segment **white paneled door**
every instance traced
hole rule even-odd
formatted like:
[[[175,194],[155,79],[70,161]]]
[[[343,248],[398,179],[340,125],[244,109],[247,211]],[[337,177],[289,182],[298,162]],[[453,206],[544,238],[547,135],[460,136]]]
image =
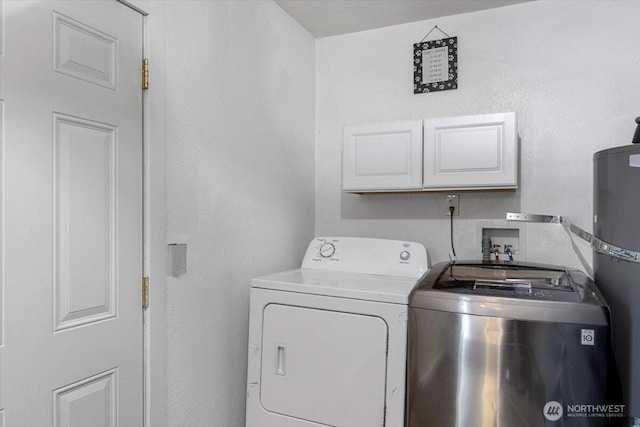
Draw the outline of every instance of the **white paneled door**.
[[[142,15],[116,1],[5,1],[0,11],[0,60],[1,180],[1,247],[0,410],[0,427],[142,427],[143,380],[141,287],[142,271],[142,96],[140,73],[142,54]]]

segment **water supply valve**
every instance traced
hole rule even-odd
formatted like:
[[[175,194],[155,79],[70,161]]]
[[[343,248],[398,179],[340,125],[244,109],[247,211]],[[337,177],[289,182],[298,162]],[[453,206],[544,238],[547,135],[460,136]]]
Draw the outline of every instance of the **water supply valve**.
[[[632,139],[632,143],[637,144],[635,143],[640,143],[640,117],[637,117],[635,120],[637,127],[635,131],[634,135]]]

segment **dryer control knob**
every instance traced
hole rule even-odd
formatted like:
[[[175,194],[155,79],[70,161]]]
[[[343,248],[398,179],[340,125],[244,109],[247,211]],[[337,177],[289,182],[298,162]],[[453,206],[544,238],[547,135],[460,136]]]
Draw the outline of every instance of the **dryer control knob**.
[[[335,246],[331,243],[325,243],[320,247],[319,252],[320,256],[324,258],[330,258],[335,252]]]
[[[411,255],[410,252],[406,251],[402,251],[400,254],[400,259],[404,261],[410,260],[409,259]]]

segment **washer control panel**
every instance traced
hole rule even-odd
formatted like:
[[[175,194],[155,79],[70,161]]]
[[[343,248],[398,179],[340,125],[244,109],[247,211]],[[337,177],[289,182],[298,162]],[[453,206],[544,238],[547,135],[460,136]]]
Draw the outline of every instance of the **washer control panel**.
[[[381,239],[344,237],[320,237],[311,241],[302,264],[302,268],[309,268],[350,272],[418,278],[429,269],[427,251],[421,243]]]

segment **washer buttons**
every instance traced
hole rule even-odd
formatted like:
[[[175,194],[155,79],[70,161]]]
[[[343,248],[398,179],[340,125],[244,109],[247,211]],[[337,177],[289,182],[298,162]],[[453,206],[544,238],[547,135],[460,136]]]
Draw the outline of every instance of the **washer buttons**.
[[[411,255],[408,251],[402,251],[400,254],[400,259],[404,261],[410,260],[409,259]]]

